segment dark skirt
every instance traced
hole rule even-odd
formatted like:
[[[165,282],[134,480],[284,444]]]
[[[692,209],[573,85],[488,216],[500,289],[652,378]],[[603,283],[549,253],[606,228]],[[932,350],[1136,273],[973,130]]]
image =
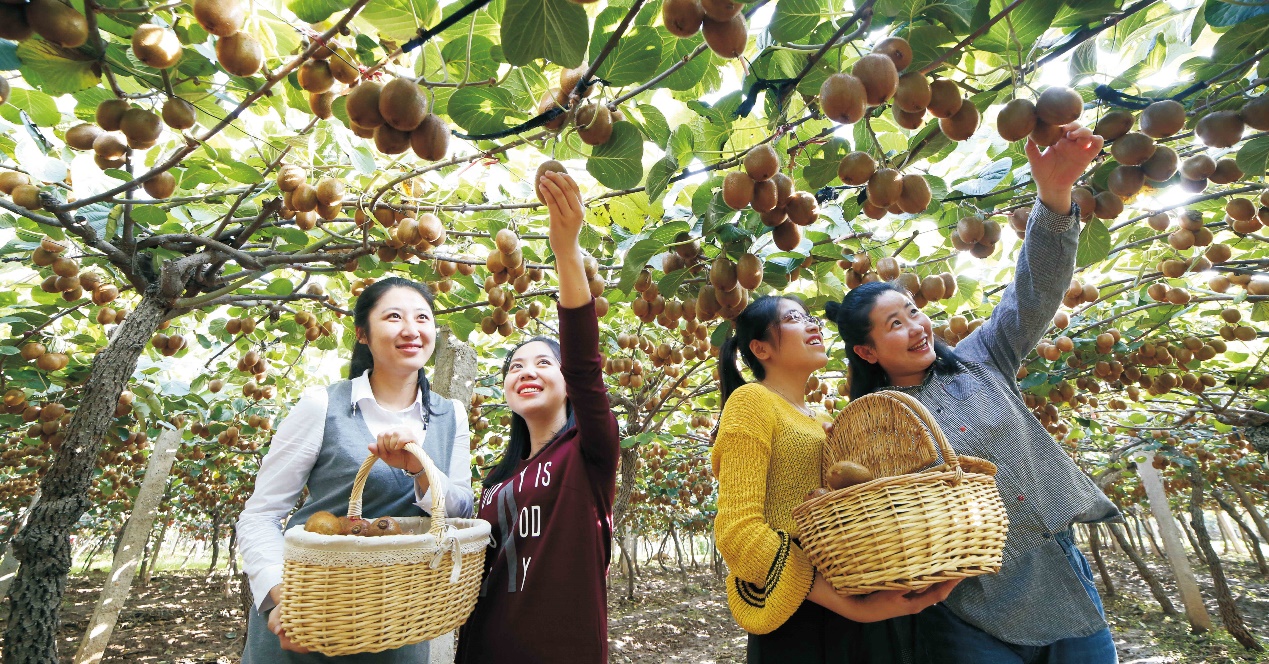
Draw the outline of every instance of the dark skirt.
[[[762,635],[748,634],[747,664],[912,664],[915,638],[914,622],[910,616],[872,623],[859,623],[851,621],[808,600],[781,626],[772,632]]]

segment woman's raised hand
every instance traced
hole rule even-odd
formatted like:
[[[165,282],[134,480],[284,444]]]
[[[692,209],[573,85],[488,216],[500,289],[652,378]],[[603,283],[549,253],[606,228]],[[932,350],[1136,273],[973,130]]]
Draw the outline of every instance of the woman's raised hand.
[[[1071,209],[1070,193],[1074,184],[1084,173],[1103,145],[1103,137],[1093,134],[1091,130],[1076,123],[1064,125],[1064,132],[1056,143],[1043,150],[1031,139],[1027,139],[1025,149],[1040,200],[1051,210],[1064,215]]]
[[[540,179],[538,186],[549,212],[549,239],[552,250],[557,256],[563,253],[570,253],[578,250],[578,239],[584,219],[584,213],[579,188],[574,179],[564,172],[545,171]]]
[[[549,171],[542,175],[537,185],[549,212],[549,241],[555,257],[557,277],[559,281],[559,302],[561,306],[572,309],[584,306],[591,301],[592,297],[584,266],[582,251],[579,245],[579,236],[584,220],[584,211],[579,189],[572,177],[564,173]]]
[[[919,592],[901,591],[878,591],[867,595],[853,596],[840,595],[817,570],[808,599],[855,622],[874,622],[917,613],[946,599],[961,579],[939,583]]]

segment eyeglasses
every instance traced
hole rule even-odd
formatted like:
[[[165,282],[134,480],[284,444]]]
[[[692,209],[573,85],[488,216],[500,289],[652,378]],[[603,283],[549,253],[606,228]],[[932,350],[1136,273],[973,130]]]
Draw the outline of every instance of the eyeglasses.
[[[824,328],[824,321],[821,319],[802,312],[794,310],[786,313],[780,319],[780,324],[811,324],[818,328]]]

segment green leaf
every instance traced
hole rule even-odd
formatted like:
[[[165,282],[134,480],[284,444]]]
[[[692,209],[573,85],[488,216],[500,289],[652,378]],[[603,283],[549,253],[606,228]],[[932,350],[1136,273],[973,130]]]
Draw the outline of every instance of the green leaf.
[[[1236,156],[1236,162],[1240,169],[1250,178],[1259,178],[1265,174],[1269,160],[1269,136],[1260,136],[1245,143],[1239,150]]]
[[[633,286],[635,280],[651,258],[664,249],[664,243],[652,238],[644,238],[636,243],[626,254],[621,271],[621,278],[616,288],[628,294]]]
[[[950,47],[956,41],[954,35],[945,28],[940,26],[929,25],[913,27],[908,33],[907,38],[913,50],[913,62],[908,66],[908,71],[915,71],[924,67],[943,55]]]
[[[1104,260],[1107,256],[1111,247],[1111,238],[1108,230],[1100,219],[1092,218],[1085,226],[1080,235],[1077,251],[1076,262],[1078,266],[1083,267]]]
[[[95,60],[77,50],[64,48],[43,40],[27,39],[18,45],[17,54],[22,64],[20,70],[27,81],[49,95],[58,95],[72,93],[98,85],[101,79],[94,71]]]
[[[432,25],[439,16],[438,6],[436,0],[373,0],[362,11],[359,18],[374,26],[381,37],[401,41],[414,37],[420,28]]]
[[[636,107],[643,120],[641,128],[645,136],[654,143],[660,146],[666,145],[670,135],[670,129],[664,114],[652,104],[641,104]]]
[[[347,7],[347,3],[331,0],[287,0],[287,7],[302,21],[309,23],[318,23],[324,21],[336,12]]]
[[[596,72],[596,76],[615,86],[631,85],[647,80],[657,73],[656,69],[661,60],[662,38],[654,28],[643,27],[623,35]],[[591,43],[592,49],[602,48],[612,34],[613,29],[601,31],[597,22],[596,31]],[[620,14],[624,15],[626,10],[619,10]]]
[[[514,65],[524,65],[538,58],[545,58],[565,67],[577,67],[582,63],[589,39],[586,10],[569,0],[507,0],[501,23],[502,48],[507,61]]]
[[[295,285],[288,279],[284,278],[280,278],[272,281],[267,288],[268,292],[275,295],[284,296],[290,295],[293,291]]]
[[[6,111],[15,109],[25,111],[35,124],[43,126],[54,126],[60,123],[62,117],[54,100],[48,95],[37,90],[30,90],[22,88],[11,88],[9,100],[4,106],[0,106],[0,111]],[[20,125],[15,112],[12,121]]]
[[[455,91],[448,101],[448,113],[453,122],[470,133],[479,134],[495,132],[511,126],[509,120],[514,121],[523,116],[515,105],[511,93],[505,89],[493,87],[465,87]]]
[[[1036,41],[1051,25],[1062,3],[1050,1],[1043,2],[1023,2],[1013,9],[1005,20],[1000,20],[984,35],[974,42],[974,47],[990,52],[1004,54],[1006,58],[1020,51],[1024,54],[1028,53]],[[990,0],[979,7],[979,14],[984,20],[974,22],[978,25],[1001,13],[1004,8],[1011,4],[1010,0]]]
[[[145,205],[135,207],[132,212],[132,216],[135,221],[147,227],[158,227],[167,221],[168,215],[166,211],[154,205]]]
[[[643,151],[643,137],[633,124],[625,121],[614,123],[611,138],[605,143],[594,148],[587,162],[587,171],[598,181],[605,186],[614,189],[623,189],[637,186],[643,177],[642,159]]]
[[[1204,7],[1204,18],[1208,24],[1214,27],[1227,27],[1237,25],[1261,15],[1269,14],[1269,3],[1263,2],[1227,2],[1219,0],[1209,0]]]
[[[659,200],[666,190],[670,179],[678,169],[678,162],[671,156],[667,155],[653,164],[649,171],[646,184],[646,191],[650,200],[655,201]]]
[[[676,91],[690,90],[699,85],[711,71],[710,64],[711,54],[708,50],[692,59],[661,81],[658,85]],[[657,71],[665,71],[691,54],[704,43],[702,35],[698,34],[686,39],[681,39],[671,34],[663,28],[657,28],[663,39],[662,60]]]
[[[256,184],[262,182],[263,178],[257,170],[246,164],[238,161],[227,160],[221,164],[223,172],[230,178],[237,182],[245,184]]]
[[[798,42],[804,40],[815,28],[819,24],[826,9],[822,0],[779,0],[768,26],[772,39],[778,42]]]

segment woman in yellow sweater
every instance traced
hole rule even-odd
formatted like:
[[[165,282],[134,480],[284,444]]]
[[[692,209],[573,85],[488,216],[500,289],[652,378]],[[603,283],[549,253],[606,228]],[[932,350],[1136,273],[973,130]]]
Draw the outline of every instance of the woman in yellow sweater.
[[[913,630],[908,616],[944,599],[957,582],[942,583],[917,595],[892,590],[863,596],[840,596],[813,567],[799,545],[791,511],[819,486],[825,430],[804,402],[807,378],[828,363],[819,320],[808,315],[802,302],[794,297],[766,296],[755,299],[735,320],[734,332],[723,344],[719,358],[723,407],[711,462],[719,484],[718,511],[715,521],[716,544],[730,571],[727,581],[729,606],[738,624],[748,632],[748,663],[857,663],[910,662]],[[747,385],[737,365],[738,354],[757,381]]]

